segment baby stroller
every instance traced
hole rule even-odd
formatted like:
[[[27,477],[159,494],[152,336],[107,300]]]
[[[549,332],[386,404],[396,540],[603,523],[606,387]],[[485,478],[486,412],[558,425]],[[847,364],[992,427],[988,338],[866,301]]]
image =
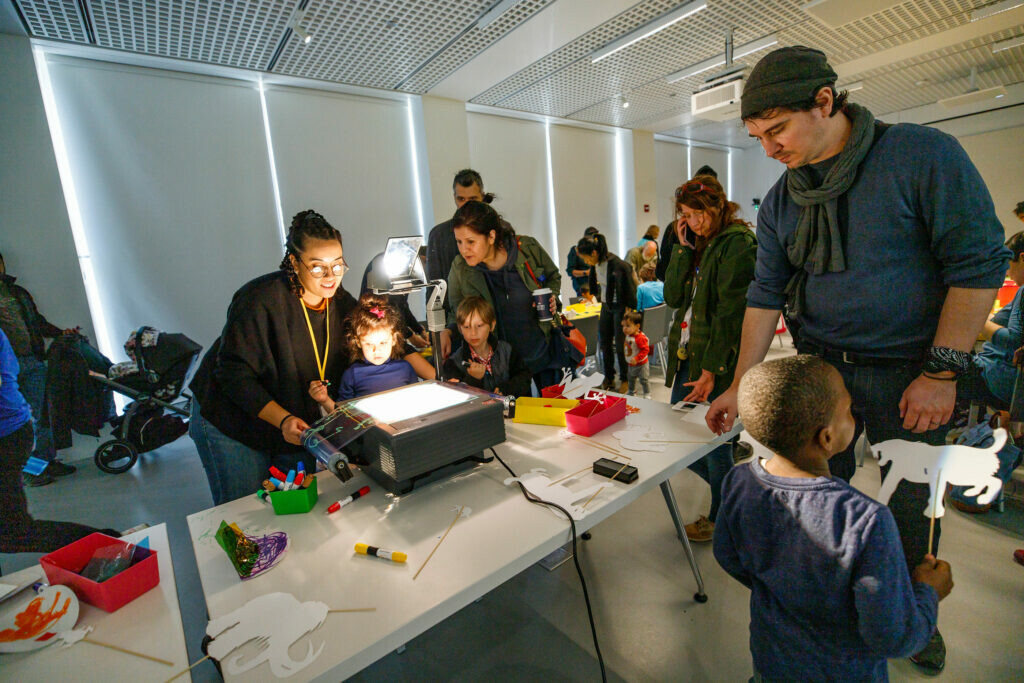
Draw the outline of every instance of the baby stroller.
[[[181,418],[189,416],[190,397],[186,397],[184,406],[172,402],[180,397],[186,379],[203,347],[181,333],[163,333],[151,327],[144,326],[132,332],[124,347],[131,361],[111,365],[105,375],[90,370],[90,377],[133,400],[122,414],[110,420],[114,438],[101,444],[95,451],[94,460],[97,467],[105,472],[115,474],[123,473],[135,465],[139,454],[153,450],[177,439],[187,431],[187,423]]]

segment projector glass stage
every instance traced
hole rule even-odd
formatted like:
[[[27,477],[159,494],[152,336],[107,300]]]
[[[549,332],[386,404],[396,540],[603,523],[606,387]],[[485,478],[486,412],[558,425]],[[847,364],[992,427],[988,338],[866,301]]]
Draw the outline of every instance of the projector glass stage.
[[[402,389],[368,397],[351,403],[356,409],[369,415],[380,422],[392,424],[441,410],[473,400],[475,395],[449,388],[441,384],[431,383],[417,383]]]

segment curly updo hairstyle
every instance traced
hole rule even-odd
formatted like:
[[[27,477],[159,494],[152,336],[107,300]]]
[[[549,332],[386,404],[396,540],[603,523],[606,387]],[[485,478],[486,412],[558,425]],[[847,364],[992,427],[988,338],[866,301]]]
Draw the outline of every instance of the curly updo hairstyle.
[[[279,268],[287,274],[291,290],[297,296],[301,297],[304,291],[297,272],[290,257],[294,256],[296,260],[300,259],[302,254],[309,239],[331,240],[335,238],[342,247],[342,234],[330,224],[322,215],[311,209],[307,209],[296,214],[293,218],[288,230],[285,246],[285,254]]]
[[[373,331],[383,329],[391,331],[393,336],[392,359],[401,358],[404,354],[404,337],[403,333],[404,323],[401,315],[396,308],[391,305],[386,297],[367,293],[362,296],[347,318],[347,328],[346,339],[352,362],[363,358],[360,340],[365,335]]]

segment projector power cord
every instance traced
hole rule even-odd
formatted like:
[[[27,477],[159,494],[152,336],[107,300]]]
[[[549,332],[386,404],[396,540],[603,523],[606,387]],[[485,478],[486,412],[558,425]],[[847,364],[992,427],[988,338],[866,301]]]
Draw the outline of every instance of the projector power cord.
[[[574,520],[571,514],[558,504],[544,500],[531,494],[521,483],[516,481],[526,499],[531,503],[548,507],[558,510],[569,520],[572,536],[573,561],[579,578],[586,607],[595,650],[600,667],[602,683],[607,683],[605,666],[599,645],[592,608],[584,576],[578,559],[577,546],[577,535]],[[498,461],[509,473],[513,477],[517,477],[513,470],[504,462],[494,449],[490,448],[491,452]]]

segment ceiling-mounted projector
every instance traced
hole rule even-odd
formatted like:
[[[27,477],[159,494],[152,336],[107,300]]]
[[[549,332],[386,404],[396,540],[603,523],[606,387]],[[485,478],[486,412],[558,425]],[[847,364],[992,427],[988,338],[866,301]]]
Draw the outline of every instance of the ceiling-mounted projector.
[[[738,118],[740,113],[740,101],[748,71],[746,67],[739,65],[714,75],[705,80],[704,84],[691,95],[691,114],[695,117],[718,121],[722,121]]]

